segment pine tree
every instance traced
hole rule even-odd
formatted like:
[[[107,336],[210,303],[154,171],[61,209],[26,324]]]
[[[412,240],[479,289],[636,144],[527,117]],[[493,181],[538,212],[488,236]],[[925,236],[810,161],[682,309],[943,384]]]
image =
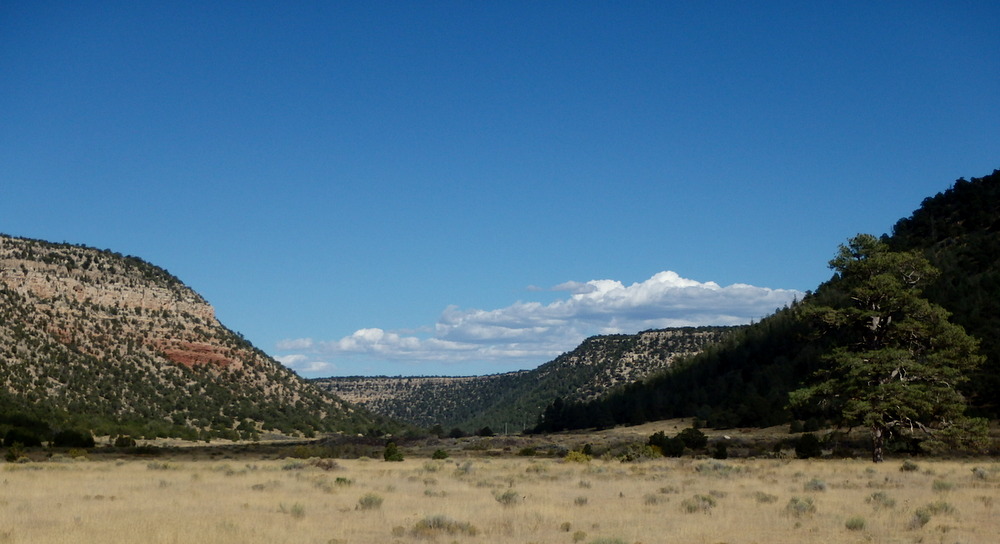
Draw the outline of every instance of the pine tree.
[[[977,353],[977,342],[960,327],[949,322],[947,311],[922,297],[922,288],[936,278],[939,273],[917,252],[893,252],[873,235],[861,234],[850,240],[829,264],[838,273],[831,285],[843,295],[838,305],[813,308],[814,314],[833,338],[836,347],[825,358],[826,366],[817,373],[818,383],[791,393],[792,406],[818,401],[838,409],[845,422],[864,425],[871,431],[873,462],[882,462],[885,439],[895,434],[912,434],[919,430],[940,441],[959,428],[971,434],[959,438],[979,438],[983,423],[964,419],[965,400],[957,388],[983,359]]]

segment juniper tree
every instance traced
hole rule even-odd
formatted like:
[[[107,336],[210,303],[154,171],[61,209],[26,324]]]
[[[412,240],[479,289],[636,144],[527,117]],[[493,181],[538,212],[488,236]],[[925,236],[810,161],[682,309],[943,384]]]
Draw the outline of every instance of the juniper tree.
[[[964,418],[965,400],[958,388],[982,359],[977,353],[978,343],[959,326],[949,322],[947,311],[922,297],[922,288],[936,278],[938,273],[923,256],[915,252],[891,252],[887,245],[870,235],[860,234],[842,246],[829,266],[838,273],[832,285],[842,294],[837,304],[812,309],[827,334],[833,336],[835,347],[824,359],[825,366],[816,374],[817,383],[790,393],[793,407],[818,402],[838,410],[845,423],[865,425],[871,432],[873,462],[882,462],[885,439],[895,434],[925,433],[936,443],[959,432],[982,433],[982,422]]]

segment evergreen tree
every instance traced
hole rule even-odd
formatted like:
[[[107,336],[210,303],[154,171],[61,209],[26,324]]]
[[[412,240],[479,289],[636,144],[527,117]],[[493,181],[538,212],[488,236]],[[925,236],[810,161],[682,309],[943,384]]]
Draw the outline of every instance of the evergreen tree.
[[[871,235],[860,234],[842,246],[830,265],[837,273],[832,283],[841,296],[837,305],[812,307],[812,312],[836,346],[824,359],[826,366],[817,372],[818,383],[792,392],[790,399],[793,406],[819,401],[835,408],[846,423],[865,425],[871,431],[873,462],[882,462],[885,439],[896,433],[907,434],[921,430],[937,440],[949,434],[943,431],[964,421],[965,400],[957,388],[983,359],[977,353],[977,342],[960,327],[949,322],[947,311],[922,297],[922,288],[937,277],[938,272],[918,252],[891,252],[887,245]]]

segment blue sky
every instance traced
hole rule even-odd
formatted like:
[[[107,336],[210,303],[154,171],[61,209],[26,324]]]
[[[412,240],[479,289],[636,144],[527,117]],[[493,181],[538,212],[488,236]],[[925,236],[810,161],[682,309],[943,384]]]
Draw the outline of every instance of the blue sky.
[[[303,2],[5,2],[0,5],[0,233],[108,248],[138,256],[168,269],[212,302],[221,321],[305,376],[377,374],[483,374],[537,366],[594,334],[687,324],[727,324],[757,319],[830,277],[826,264],[841,243],[858,232],[881,233],[959,177],[978,177],[1000,166],[1000,4],[993,2]]]

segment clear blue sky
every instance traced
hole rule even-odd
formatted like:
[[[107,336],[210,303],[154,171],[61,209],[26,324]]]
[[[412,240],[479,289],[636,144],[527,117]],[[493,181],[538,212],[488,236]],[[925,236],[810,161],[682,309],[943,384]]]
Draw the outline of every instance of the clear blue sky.
[[[861,231],[879,234],[959,177],[982,177],[1000,165],[1000,4],[994,2],[78,2],[0,2],[0,233],[96,246],[136,255],[170,270],[212,302],[221,321],[305,376],[368,374],[477,374],[535,367],[593,334],[680,324],[734,323],[759,318],[830,277],[826,264],[843,241]]]

